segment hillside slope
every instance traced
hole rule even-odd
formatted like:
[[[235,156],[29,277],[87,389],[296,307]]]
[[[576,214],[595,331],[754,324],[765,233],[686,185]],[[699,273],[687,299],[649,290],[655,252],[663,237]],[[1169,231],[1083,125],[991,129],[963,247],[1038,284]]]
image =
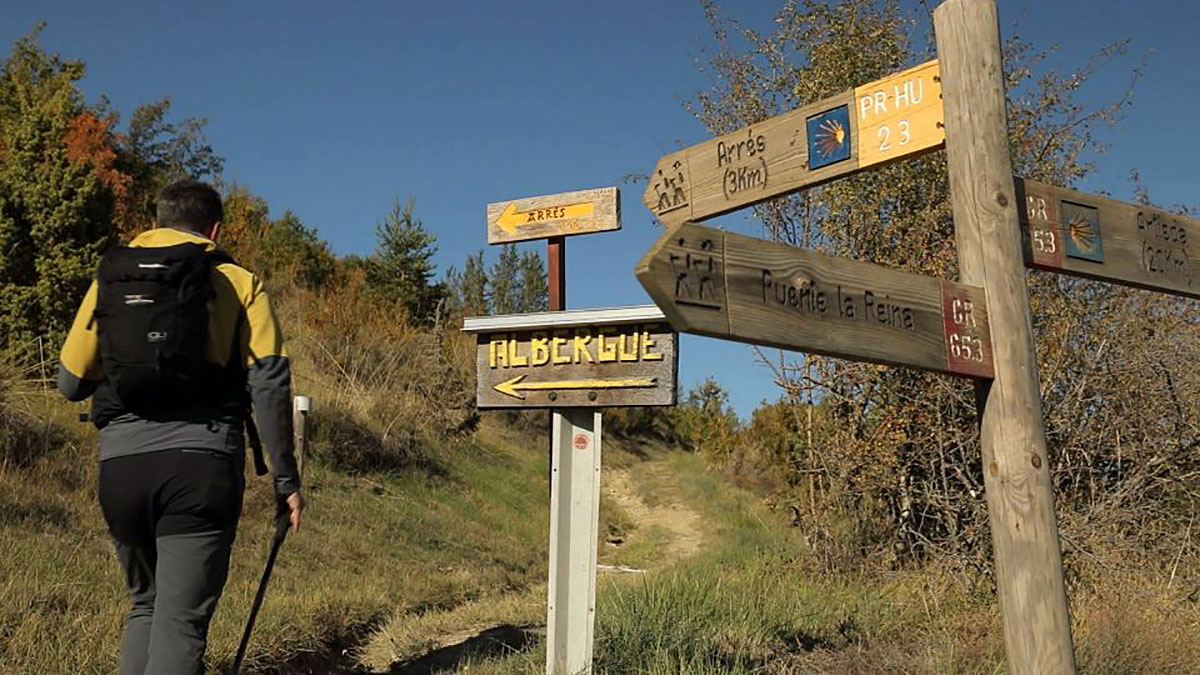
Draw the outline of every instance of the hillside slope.
[[[310,460],[306,480],[310,503],[302,530],[284,544],[252,642],[250,668],[303,672],[307,655],[328,653],[353,644],[392,613],[447,608],[491,596],[525,589],[543,581],[547,516],[545,447],[503,427],[486,424],[475,436],[425,449],[423,460],[367,472],[347,472]],[[58,440],[46,454],[0,465],[0,592],[0,673],[102,673],[114,670],[126,600],[119,572],[95,497],[95,436],[86,425],[69,422],[76,409],[45,398],[35,418],[47,419],[43,432]],[[231,661],[265,561],[270,531],[270,488],[260,479],[250,479],[228,584],[210,634],[210,668],[223,672]]]

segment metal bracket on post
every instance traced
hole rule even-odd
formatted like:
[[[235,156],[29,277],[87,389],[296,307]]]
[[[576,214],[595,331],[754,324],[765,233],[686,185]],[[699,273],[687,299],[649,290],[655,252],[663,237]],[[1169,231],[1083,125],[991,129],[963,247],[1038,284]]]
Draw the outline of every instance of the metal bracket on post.
[[[572,408],[553,414],[551,485],[551,506],[546,675],[578,675],[591,673],[595,607],[597,547],[601,461],[601,413],[593,410]]]

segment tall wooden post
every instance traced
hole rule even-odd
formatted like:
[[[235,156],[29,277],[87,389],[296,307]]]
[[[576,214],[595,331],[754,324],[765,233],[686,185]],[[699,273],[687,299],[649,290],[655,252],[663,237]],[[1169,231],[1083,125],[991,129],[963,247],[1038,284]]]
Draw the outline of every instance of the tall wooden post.
[[[549,311],[565,311],[565,236],[549,237],[547,245],[549,288],[548,307]]]
[[[1009,669],[1014,675],[1055,675],[1076,672],[1039,393],[1038,374],[1021,246],[1016,198],[1008,139],[998,15],[994,0],[947,0],[933,12],[944,97],[947,157],[962,282],[985,287],[994,349],[995,380],[978,385],[984,478],[994,547],[996,575]]]

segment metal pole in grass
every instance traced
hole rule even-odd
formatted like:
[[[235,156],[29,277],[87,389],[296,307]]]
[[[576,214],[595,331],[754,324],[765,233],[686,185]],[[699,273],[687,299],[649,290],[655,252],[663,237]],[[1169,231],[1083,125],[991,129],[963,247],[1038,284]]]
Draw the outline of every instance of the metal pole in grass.
[[[277,499],[276,525],[268,558],[237,652],[231,671],[231,675],[238,675],[241,669],[250,637],[258,614],[264,599],[267,586],[277,557],[290,525],[290,511],[285,499]],[[306,396],[296,396],[293,402],[293,413],[295,445],[298,456],[298,469],[302,475],[306,443],[308,414],[311,410],[311,399]]]

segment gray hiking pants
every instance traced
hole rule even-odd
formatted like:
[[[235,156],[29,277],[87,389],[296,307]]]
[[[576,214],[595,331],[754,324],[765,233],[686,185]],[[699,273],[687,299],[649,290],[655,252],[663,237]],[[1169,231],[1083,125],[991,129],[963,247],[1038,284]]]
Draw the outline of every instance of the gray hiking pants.
[[[209,624],[226,581],[244,485],[241,461],[209,451],[166,450],[101,461],[100,501],[132,599],[121,647],[120,675],[203,675]]]

